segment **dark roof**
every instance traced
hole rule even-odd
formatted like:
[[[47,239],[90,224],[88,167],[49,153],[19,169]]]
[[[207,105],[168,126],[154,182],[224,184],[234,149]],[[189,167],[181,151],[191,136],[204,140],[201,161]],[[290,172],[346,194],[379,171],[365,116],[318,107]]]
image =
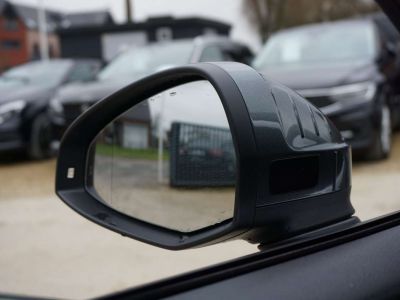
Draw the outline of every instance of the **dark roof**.
[[[165,26],[172,27],[179,27],[184,28],[196,26],[201,27],[210,27],[218,30],[224,32],[229,33],[231,26],[229,24],[205,18],[197,17],[173,18],[175,17],[158,17],[154,18],[150,18],[146,21],[134,23],[114,24],[110,24],[106,26],[98,27],[100,26],[92,26],[68,28],[60,28],[58,32],[64,35],[79,35],[91,33],[113,32],[117,32],[141,30],[145,30],[151,28],[157,28]]]
[[[150,123],[151,119],[150,108],[148,104],[149,103],[144,102],[140,105],[135,105],[135,109],[131,109],[126,112],[122,116],[124,120],[128,120],[133,122],[137,122]]]
[[[6,0],[0,0],[0,14],[5,15],[9,17],[10,16],[15,17],[17,16],[14,8],[11,4],[11,3]]]
[[[47,24],[47,29],[51,32],[61,28],[79,27],[94,26],[115,24],[111,14],[107,11],[101,11],[78,13],[63,13],[55,10],[45,9],[45,13]],[[27,27],[35,30],[38,26],[38,16],[37,7],[18,4],[12,4],[6,0],[0,0],[0,14],[2,11],[2,6],[11,5]]]
[[[91,26],[107,25],[114,24],[114,21],[111,15],[108,11],[98,11],[94,12],[73,13],[64,15],[64,19],[62,22],[61,27],[64,28],[74,27]]]
[[[34,29],[38,27],[38,13],[36,7],[27,6],[18,4],[14,4],[13,6],[24,23],[28,28]],[[46,9],[45,14],[47,23],[47,27],[48,31],[54,31],[59,25],[62,19],[62,14],[58,12]]]

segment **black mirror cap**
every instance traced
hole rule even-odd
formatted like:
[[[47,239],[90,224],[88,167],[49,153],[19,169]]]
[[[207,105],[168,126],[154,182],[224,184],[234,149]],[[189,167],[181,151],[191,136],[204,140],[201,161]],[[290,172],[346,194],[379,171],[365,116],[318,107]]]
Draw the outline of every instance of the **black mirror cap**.
[[[195,64],[162,71],[133,83],[95,104],[70,126],[61,142],[56,175],[56,193],[65,203],[81,215],[98,224],[123,235],[160,247],[175,250],[208,245],[236,238],[242,238],[255,243],[274,242],[350,218],[354,211],[350,201],[351,160],[349,147],[343,141],[339,133],[324,115],[303,98],[286,87],[265,78],[249,66],[236,62]],[[217,91],[224,107],[232,133],[237,159],[237,175],[234,217],[219,224],[189,233],[182,233],[138,220],[114,210],[87,191],[91,180],[90,156],[89,149],[96,135],[112,120],[136,104],[160,92],[181,84],[204,79],[209,81]]]

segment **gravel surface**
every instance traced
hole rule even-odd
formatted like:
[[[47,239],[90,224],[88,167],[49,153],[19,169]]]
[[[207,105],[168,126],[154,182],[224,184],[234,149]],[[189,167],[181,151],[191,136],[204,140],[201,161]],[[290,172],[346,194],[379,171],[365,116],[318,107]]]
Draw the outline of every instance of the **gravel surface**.
[[[256,247],[241,241],[231,242],[199,249],[174,252],[163,250],[125,238],[99,227],[75,214],[54,195],[54,175],[55,161],[29,162],[21,158],[4,158],[0,163],[0,180],[2,184],[0,190],[0,292],[63,298],[86,298],[108,293],[237,257],[257,251]],[[393,154],[390,159],[382,162],[358,162],[353,164],[353,184],[352,201],[360,218],[364,220],[400,209],[400,136],[395,136]]]
[[[385,214],[391,213],[400,209],[400,134],[397,134],[394,139],[392,152],[390,158],[386,160],[378,162],[353,162],[352,191],[351,197],[353,205],[356,210],[356,215],[363,220],[365,220],[381,216]]]

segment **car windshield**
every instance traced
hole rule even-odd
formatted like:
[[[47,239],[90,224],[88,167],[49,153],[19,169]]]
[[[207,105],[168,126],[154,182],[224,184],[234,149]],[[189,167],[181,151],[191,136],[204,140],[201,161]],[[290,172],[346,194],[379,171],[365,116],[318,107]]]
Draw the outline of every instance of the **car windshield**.
[[[193,42],[189,41],[180,41],[178,42],[173,42],[159,43],[136,48],[128,51],[120,55],[107,66],[99,73],[99,79],[102,80],[125,77],[130,78],[148,74],[164,67],[180,65],[189,63],[193,48]]]
[[[22,65],[11,69],[3,74],[0,78],[0,86],[14,86],[23,84],[27,84],[52,87],[59,85],[67,73],[71,66],[71,62],[67,61],[49,61],[47,62],[34,62]]]
[[[373,26],[366,22],[344,22],[336,24],[324,24],[316,26],[300,28],[279,33],[271,37],[255,60],[253,64],[256,69],[263,69],[268,66],[298,66],[302,67],[314,64],[327,63],[333,63],[366,60],[371,60],[375,55],[375,47]],[[333,46],[336,51],[331,51]]]

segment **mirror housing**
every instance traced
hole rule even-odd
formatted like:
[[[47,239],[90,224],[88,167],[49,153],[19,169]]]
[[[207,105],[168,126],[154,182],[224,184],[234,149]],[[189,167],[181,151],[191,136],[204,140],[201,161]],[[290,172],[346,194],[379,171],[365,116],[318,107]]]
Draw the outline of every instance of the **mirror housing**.
[[[351,161],[350,150],[329,120],[316,108],[296,93],[284,86],[265,78],[252,68],[241,63],[201,63],[166,70],[149,76],[131,84],[95,104],[73,123],[65,134],[60,147],[56,176],[56,193],[65,203],[81,215],[98,224],[123,235],[157,246],[174,250],[207,245],[238,238],[254,243],[272,243],[351,218],[354,210],[350,202]],[[126,111],[142,101],[175,86],[198,80],[207,80],[212,84],[220,98],[228,119],[236,152],[236,188],[234,214],[233,218],[215,225],[191,232],[179,232],[133,218],[113,209],[87,190],[93,176],[90,148],[96,136],[107,124]]]

